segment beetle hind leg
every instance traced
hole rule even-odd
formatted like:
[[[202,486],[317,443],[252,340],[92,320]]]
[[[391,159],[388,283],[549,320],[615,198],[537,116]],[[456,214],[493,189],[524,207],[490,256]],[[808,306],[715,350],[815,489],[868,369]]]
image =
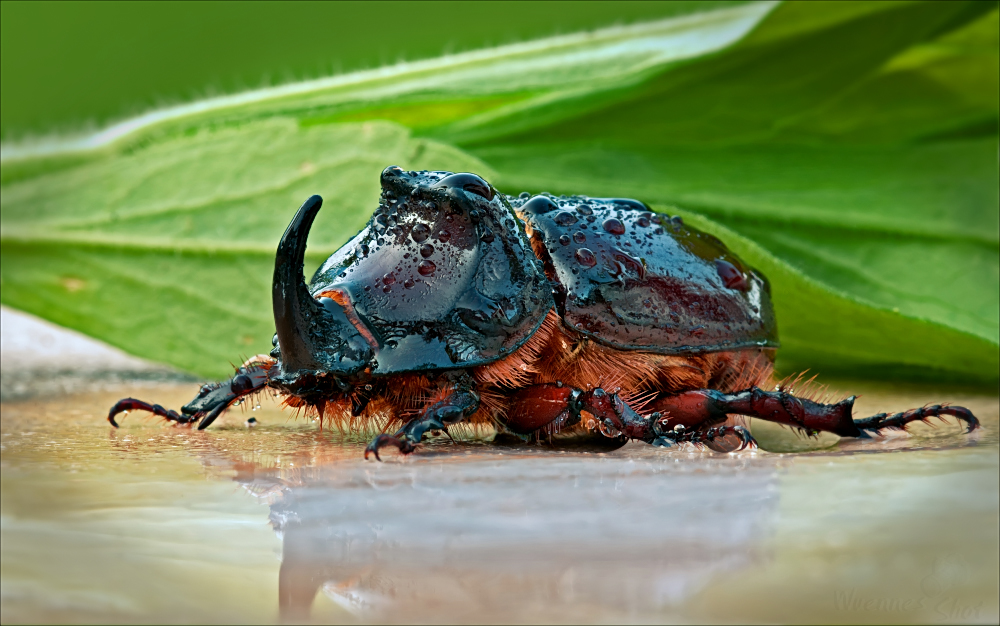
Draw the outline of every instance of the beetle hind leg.
[[[845,437],[865,438],[871,433],[877,434],[885,430],[905,430],[907,425],[916,421],[926,421],[930,418],[950,415],[964,422],[969,433],[979,427],[979,421],[967,408],[955,406],[934,405],[890,415],[883,413],[864,419],[853,420],[854,396],[833,404],[826,404],[795,396],[784,391],[766,391],[753,387],[739,392],[727,394],[716,390],[701,389],[659,398],[652,404],[655,410],[662,412],[668,422],[667,426],[676,424],[686,426],[692,423],[721,422],[729,414],[737,414],[765,420],[800,429],[809,434],[825,431]]]

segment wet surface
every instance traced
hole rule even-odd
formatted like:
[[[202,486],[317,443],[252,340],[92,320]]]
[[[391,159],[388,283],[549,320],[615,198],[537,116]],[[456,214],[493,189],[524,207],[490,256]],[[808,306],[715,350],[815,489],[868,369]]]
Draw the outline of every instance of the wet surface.
[[[803,438],[769,424],[750,424],[766,451],[721,455],[688,447],[665,450],[634,443],[612,453],[587,453],[436,439],[408,458],[389,453],[384,464],[363,461],[364,436],[325,430],[265,402],[259,411],[233,409],[206,432],[174,427],[132,412],[117,431],[104,422],[109,405],[128,394],[176,408],[191,398],[198,385],[146,382],[139,386],[6,402],[2,405],[2,621],[167,622],[190,621],[261,622],[544,621],[548,622],[801,621],[818,622],[997,621],[998,398],[957,390],[864,387],[857,414],[907,408],[945,399],[970,406],[985,426],[971,437],[952,423],[869,441]]]

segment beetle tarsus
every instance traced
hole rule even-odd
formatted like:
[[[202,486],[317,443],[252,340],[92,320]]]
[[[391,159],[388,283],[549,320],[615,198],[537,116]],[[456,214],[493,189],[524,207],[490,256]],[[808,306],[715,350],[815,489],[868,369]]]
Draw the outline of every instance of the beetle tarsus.
[[[188,424],[194,421],[196,417],[181,414],[165,408],[158,404],[152,404],[133,398],[125,398],[118,401],[109,411],[108,420],[116,429],[120,426],[114,418],[122,412],[134,410],[139,410],[146,411],[170,421],[182,424]]]
[[[909,423],[917,421],[927,423],[929,418],[950,415],[965,423],[967,434],[981,427],[979,421],[970,410],[959,406],[937,405],[931,405],[894,414],[880,413],[871,417],[855,421],[856,426],[864,433],[866,431],[879,434],[884,430],[906,430]]]
[[[364,454],[366,461],[372,453],[377,461],[382,461],[379,454],[379,449],[388,446],[395,446],[401,454],[408,454],[414,451],[415,447],[412,441],[405,437],[398,437],[386,434],[379,434],[366,448]]]
[[[700,447],[731,434],[736,435],[740,440],[740,446],[735,450],[755,449],[759,446],[748,429],[740,425],[732,426],[724,425],[703,430],[664,431],[659,433],[656,439],[650,442],[654,445],[668,447],[672,445],[683,443],[691,443]]]

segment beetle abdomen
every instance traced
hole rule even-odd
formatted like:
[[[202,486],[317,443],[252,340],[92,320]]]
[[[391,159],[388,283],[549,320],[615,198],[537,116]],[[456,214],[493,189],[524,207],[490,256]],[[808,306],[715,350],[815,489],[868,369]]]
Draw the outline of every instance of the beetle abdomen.
[[[614,348],[657,352],[663,354],[690,354],[756,347],[778,347],[777,328],[766,280],[727,249],[717,238],[684,225],[680,219],[656,214],[635,200],[542,196],[510,199],[528,224],[536,254],[542,257],[548,277],[556,286],[555,303],[566,326]]]

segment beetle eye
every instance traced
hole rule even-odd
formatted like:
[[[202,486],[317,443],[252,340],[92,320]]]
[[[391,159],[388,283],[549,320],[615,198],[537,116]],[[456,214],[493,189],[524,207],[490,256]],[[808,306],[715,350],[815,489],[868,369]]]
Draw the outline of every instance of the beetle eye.
[[[489,201],[493,199],[495,193],[490,184],[480,177],[474,174],[468,173],[458,173],[446,177],[436,183],[433,187],[436,188],[446,187],[453,188],[460,188],[468,192],[473,193],[482,197]]]

